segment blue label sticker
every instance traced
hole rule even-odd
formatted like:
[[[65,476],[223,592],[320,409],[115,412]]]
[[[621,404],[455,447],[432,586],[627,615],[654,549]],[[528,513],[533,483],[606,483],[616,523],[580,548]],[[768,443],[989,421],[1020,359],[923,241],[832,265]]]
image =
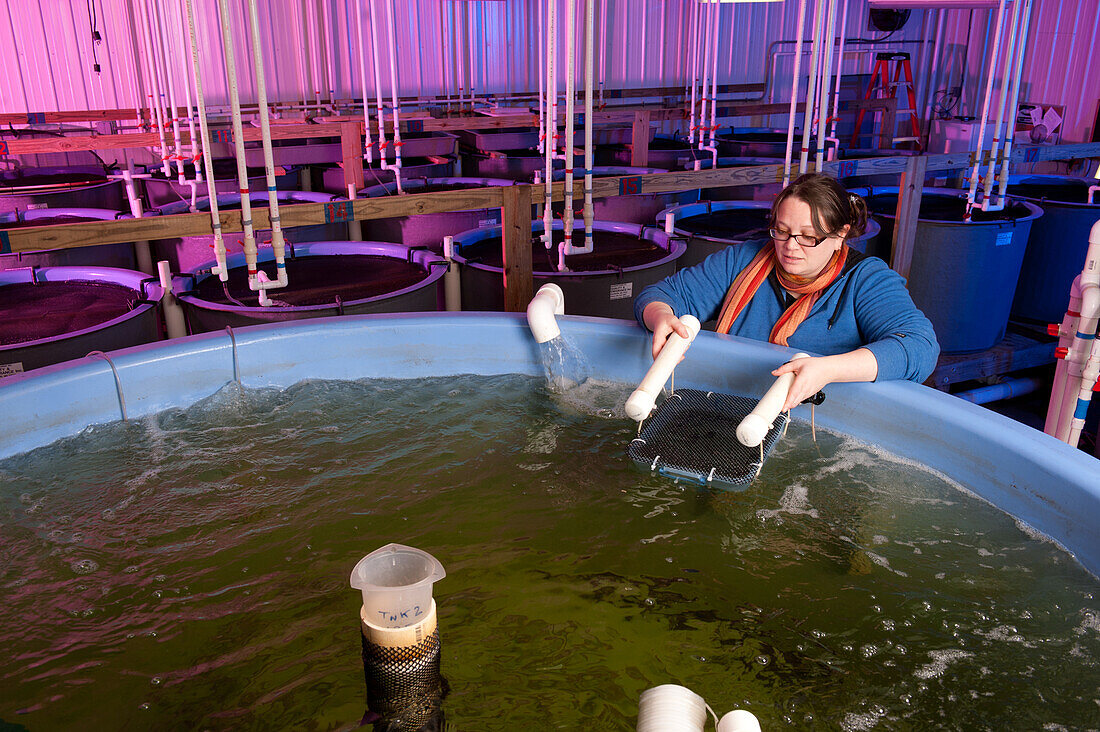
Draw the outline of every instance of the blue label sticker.
[[[7,254],[12,253],[8,232],[0,230],[0,254]]]
[[[1024,156],[1024,161],[1029,163],[1032,162],[1036,162],[1038,158],[1038,147],[1031,147],[1026,150]]]
[[[222,143],[231,144],[233,143],[232,134],[231,130],[215,130],[214,135],[215,141]]]
[[[353,216],[353,201],[339,201],[325,204],[325,217],[326,223],[333,223],[346,222],[352,220]]]
[[[0,140],[0,155],[4,155],[8,154],[8,145],[7,141]]]
[[[409,120],[408,123],[408,132],[413,133],[420,133],[424,131],[424,120]]]
[[[36,112],[32,113],[28,112],[27,115],[27,124],[41,124],[46,122],[45,113],[41,112]]]
[[[849,177],[855,175],[857,170],[857,161],[853,160],[847,160],[845,161],[840,161],[837,166],[837,178]]]
[[[634,195],[640,193],[641,181],[640,176],[633,176],[620,179],[619,195]]]

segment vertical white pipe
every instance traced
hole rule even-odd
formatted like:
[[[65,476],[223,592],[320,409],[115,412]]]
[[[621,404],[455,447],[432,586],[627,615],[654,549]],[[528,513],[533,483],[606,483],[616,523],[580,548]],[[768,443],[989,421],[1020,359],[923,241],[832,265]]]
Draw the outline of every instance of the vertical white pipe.
[[[305,60],[306,54],[301,52],[297,52],[292,55],[294,55],[296,64],[298,88],[302,91],[301,101],[303,112],[307,114],[308,108],[308,89],[309,81],[305,66]],[[292,38],[306,38],[306,32],[303,28],[304,5],[299,3],[294,14],[294,25]],[[367,0],[360,0],[361,3]]]
[[[804,113],[802,141],[800,156],[800,173],[806,173],[809,156],[810,137],[815,108],[815,101],[817,94],[817,87],[822,29],[824,22],[824,0],[816,0],[814,13],[813,36],[809,81],[809,85],[806,98]]]
[[[142,0],[139,14],[140,18],[139,24],[142,32],[144,64],[147,76],[151,82],[149,98],[154,112],[160,140],[159,156],[162,170],[166,178],[171,176],[168,160],[169,155],[165,135],[164,117],[160,97],[160,91],[159,78],[156,73],[154,63],[154,53],[148,23],[149,12],[146,0]]]
[[[261,129],[261,138],[268,195],[269,215],[272,231],[272,243],[276,266],[277,279],[272,282],[258,283],[260,289],[273,289],[287,286],[287,277],[285,259],[285,242],[281,222],[274,170],[264,67],[258,13],[255,0],[248,0],[248,7],[251,24],[252,50],[255,69]]]
[[[389,168],[386,159],[386,150],[387,144],[383,106],[380,65],[379,60],[376,18],[374,12],[373,0],[367,0],[371,33],[371,47],[376,97],[378,145],[380,167],[384,170]]]
[[[363,32],[363,4],[368,0],[359,0],[356,5],[357,38],[359,47],[359,57],[362,88],[365,158],[369,167],[373,163],[372,137],[370,119],[370,107],[367,83],[366,42]]]
[[[699,82],[698,75],[698,55],[699,45],[698,41],[700,20],[698,7],[700,3],[692,1],[691,5],[692,9],[691,20],[691,73],[690,84],[691,88],[690,99],[690,117],[688,133],[688,139],[689,145],[694,145],[697,130],[696,113],[696,102]]]
[[[791,176],[793,146],[797,104],[800,87],[801,60],[803,55],[802,48],[804,37],[806,0],[799,0],[797,19],[797,27],[794,57],[794,64],[791,95],[788,122],[788,129],[784,171],[783,186],[785,187],[789,184]]]
[[[708,101],[707,92],[709,77],[710,62],[712,49],[713,8],[717,3],[707,3],[706,12],[703,48],[702,79],[702,91],[700,109],[698,149],[702,149],[705,144],[704,138],[706,129],[707,107]]]
[[[542,0],[536,0],[537,32],[537,52],[539,67],[538,76],[539,92],[539,127],[538,150],[541,154],[545,152],[546,144],[545,94],[545,58],[542,50],[545,46],[544,33],[544,19],[541,7]]]
[[[213,154],[204,154],[203,158],[208,182],[209,206],[214,237],[214,251],[217,264],[213,271],[223,283],[227,281],[226,253],[214,183]],[[201,68],[196,33],[192,0],[185,0],[189,31],[189,41],[194,75],[200,127],[203,149],[207,151],[211,149],[205,102],[202,87]]]
[[[153,8],[156,31],[155,43],[163,64],[163,71],[168,92],[169,117],[171,121],[173,134],[173,153],[170,160],[176,163],[178,183],[183,184],[185,179],[182,150],[183,148],[178,113],[178,104],[175,92],[175,86],[174,75],[168,65],[169,50],[165,17],[162,13],[161,3],[153,2]]]
[[[552,212],[553,159],[556,150],[557,130],[557,85],[555,73],[555,8],[556,0],[547,0],[547,44],[546,48],[547,86],[549,113],[547,128],[547,144],[544,152],[545,160],[545,196],[543,212],[543,226],[542,241],[548,251],[553,247]]]
[[[999,177],[998,197],[1000,206],[1004,206],[1009,173],[1009,165],[1014,137],[1015,120],[1018,114],[1019,98],[1022,77],[1024,54],[1027,47],[1027,41],[1029,33],[1032,0],[1024,0],[1022,11],[1023,17],[1016,62],[1016,67],[1013,73],[1013,86],[1009,106],[1008,129],[1005,145],[1005,150]]]
[[[592,185],[593,177],[592,173],[594,157],[593,145],[594,77],[594,37],[595,33],[594,4],[595,0],[585,0],[585,154],[584,211],[585,241],[583,249],[586,254],[594,250],[593,233],[593,218]]]
[[[714,36],[711,64],[711,109],[708,146],[712,153],[713,158],[712,162],[713,168],[717,169],[717,150],[715,144],[717,125],[717,75],[719,54],[718,49],[718,41],[720,37],[721,13],[721,4],[714,2],[714,10],[715,16],[713,32]]]
[[[563,242],[559,250],[559,271],[565,271],[565,256],[574,253],[572,238],[574,220],[573,203],[574,162],[575,106],[575,86],[576,24],[575,20],[576,0],[566,0],[565,36],[566,52],[566,64],[565,75],[566,79],[565,142],[565,182],[563,216]]]
[[[992,88],[999,51],[1005,8],[1005,0],[999,0],[992,52],[990,58],[987,81],[983,103],[983,110],[980,118],[978,136],[974,154],[974,163],[971,167],[970,174],[970,184],[968,194],[966,212],[963,221],[970,221],[977,191],[981,157],[984,151],[985,133],[992,93]]]
[[[389,29],[391,90],[393,123],[393,142],[395,150],[395,161],[393,168],[398,193],[403,193],[401,178],[401,148],[403,144],[401,140],[398,95],[397,58],[397,50],[394,13],[394,0],[387,0],[386,8]]]
[[[829,135],[826,139],[826,144],[831,140],[834,144],[834,151],[839,148],[839,140],[836,135],[836,128],[839,117],[840,90],[843,73],[844,49],[849,0],[843,0],[843,6],[841,12],[841,24],[838,44],[837,63],[832,107],[834,111],[831,122]]]
[[[238,182],[241,198],[241,215],[244,232],[243,246],[250,289],[255,290],[254,284],[259,285],[257,266],[257,248],[252,218],[245,154],[238,85],[228,4],[229,0],[217,0],[221,18],[222,35],[232,115],[232,130],[237,159]],[[216,192],[212,192],[210,198],[216,198]]]
[[[323,44],[321,50],[326,61],[324,65],[324,90],[330,110],[335,112],[335,61],[336,55],[331,38],[331,27],[332,23],[329,13],[329,3],[324,0],[321,0],[320,25],[322,32],[320,39]]]
[[[606,61],[607,35],[607,0],[601,0],[600,13],[600,55],[599,68],[600,108],[603,109],[605,103],[603,93],[606,80]]]
[[[182,75],[184,79],[184,92],[186,100],[188,129],[190,142],[190,161],[194,168],[195,180],[202,181],[202,176],[198,161],[201,148],[201,140],[196,132],[193,96],[192,89],[193,70],[189,64],[185,64],[185,68]],[[189,46],[190,38],[186,31],[185,24],[186,22],[181,13],[180,21],[178,25],[179,33],[179,44],[181,51],[186,47],[189,59],[191,51]]]
[[[1062,423],[1061,417],[1067,392],[1066,385],[1068,377],[1068,361],[1064,358],[1057,358],[1051,393],[1044,428],[1046,434],[1057,437],[1059,427]],[[1059,337],[1057,353],[1068,355],[1068,351],[1073,342],[1078,329],[1081,311],[1081,302],[1080,275],[1077,275],[1071,284],[1068,306],[1057,332]]]
[[[322,108],[320,87],[323,86],[323,55],[318,43],[309,42],[310,80],[314,94],[314,101],[319,114]],[[307,30],[306,39],[318,39],[317,22],[315,14],[315,4],[313,0],[307,0],[306,6],[307,10],[306,14]]]
[[[817,146],[815,160],[815,170],[821,170],[825,157],[825,149],[830,111],[830,96],[829,83],[831,79],[837,5],[837,0],[828,0],[828,6],[825,39],[825,45],[822,56],[822,70],[819,88],[820,110],[817,127]]]
[[[982,207],[984,211],[993,209],[991,197],[997,165],[997,157],[1000,147],[1002,128],[1005,123],[1005,113],[1012,86],[1012,75],[1015,69],[1015,57],[1021,2],[1017,0],[1012,6],[1010,27],[1005,47],[1005,59],[1003,69],[999,101],[997,103],[997,115],[993,133],[993,138],[986,178],[984,182]],[[1009,120],[1009,127],[1014,126],[1015,120]]]

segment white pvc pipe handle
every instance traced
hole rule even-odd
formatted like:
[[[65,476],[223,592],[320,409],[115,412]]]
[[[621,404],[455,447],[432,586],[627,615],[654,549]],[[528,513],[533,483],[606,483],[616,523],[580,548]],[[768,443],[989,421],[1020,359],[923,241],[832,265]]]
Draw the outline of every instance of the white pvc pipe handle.
[[[723,716],[717,725],[717,732],[762,732],[758,719],[750,712],[746,710],[733,710]]]
[[[777,378],[775,382],[762,397],[755,408],[744,418],[738,426],[736,433],[738,440],[747,447],[756,447],[763,441],[775,420],[781,412],[794,379],[794,373],[785,373]],[[806,353],[797,353],[791,360],[810,357]]]
[[[683,315],[679,320],[689,331],[689,338],[685,339],[673,331],[638,387],[630,396],[625,405],[625,411],[628,417],[639,422],[647,418],[654,408],[657,395],[661,392],[676,366],[698,333],[701,327],[698,319],[690,315]]]

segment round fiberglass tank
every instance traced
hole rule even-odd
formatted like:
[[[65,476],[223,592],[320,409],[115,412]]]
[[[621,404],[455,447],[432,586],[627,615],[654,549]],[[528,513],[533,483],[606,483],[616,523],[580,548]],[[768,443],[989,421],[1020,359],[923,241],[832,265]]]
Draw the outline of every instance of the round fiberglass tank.
[[[656,134],[649,143],[647,166],[665,171],[682,170],[691,166],[694,160],[711,160],[711,151],[699,150],[697,145],[690,144],[686,139]],[[595,151],[594,160],[596,165],[619,166],[630,166],[633,160],[632,146],[627,144],[603,146]]]
[[[214,235],[199,235],[156,240],[152,243],[156,261],[167,260],[173,272],[189,271],[201,264],[209,261],[213,258]],[[347,225],[342,222],[309,226],[284,228],[284,237],[289,243],[296,244],[301,242],[343,240],[347,238]],[[327,202],[338,199],[333,194],[291,191],[277,191],[277,198],[280,205]],[[218,196],[219,211],[241,210],[241,196],[237,193],[225,193]],[[191,213],[188,202],[178,201],[156,209],[159,215],[169,215]],[[224,235],[227,253],[243,252],[243,231]],[[250,193],[249,201],[254,208],[268,206],[269,196],[267,191]],[[258,246],[263,247],[271,238],[271,230],[257,230],[255,234]],[[196,208],[200,211],[210,211],[210,198],[204,197],[196,200]]]
[[[1096,179],[1064,176],[1022,174],[1009,176],[1008,192],[1014,197],[1029,201],[1041,207],[1045,215],[1032,223],[1011,312],[1013,317],[1047,323],[1060,323],[1068,306],[1070,288],[1074,279],[1083,269],[1091,227],[1100,217],[1100,191],[1094,198],[1095,203],[1088,204],[1088,188],[1099,183]]]
[[[110,180],[101,166],[75,166],[71,167],[24,167],[0,173],[0,213],[45,208],[96,208],[119,211],[128,208],[121,180]]]
[[[433,253],[390,243],[371,242],[329,241],[295,245],[286,258],[288,287],[267,291],[275,305],[260,307],[257,293],[249,290],[243,253],[226,258],[229,269],[227,288],[209,271],[215,262],[209,261],[174,280],[191,332],[195,333],[254,324],[349,314],[431,311],[440,309],[442,277],[447,268],[447,261]],[[273,251],[260,252],[259,267],[269,273],[275,272]]]
[[[106,351],[160,340],[160,323],[157,308],[163,293],[156,279],[137,271],[105,267],[30,267],[0,271],[0,375],[6,375],[82,357],[93,351]]]
[[[518,182],[531,182],[537,172],[545,170],[544,154],[535,149],[494,150],[490,151],[475,150],[462,152],[462,169],[465,174],[470,176],[512,180]],[[564,161],[560,159],[553,159],[553,170],[564,169]]]
[[[572,255],[566,258],[567,273],[557,271],[558,245],[563,239],[563,223],[559,220],[553,221],[554,246],[547,251],[542,240],[543,222],[539,220],[532,222],[532,263],[535,289],[548,282],[556,283],[564,290],[569,314],[629,319],[633,317],[633,297],[645,287],[675,273],[677,259],[686,251],[683,242],[670,238],[657,228],[640,225],[597,221],[593,223],[594,252],[590,254]],[[495,226],[466,232],[455,237],[455,260],[461,265],[462,309],[475,311],[504,310],[501,226]],[[584,243],[584,222],[577,220],[572,240],[579,245]]]
[[[447,156],[426,156],[422,157],[406,156],[403,152],[401,172],[402,186],[406,180],[441,177],[450,177],[454,175],[455,158]],[[320,167],[323,191],[335,194],[342,198],[346,198],[348,194],[344,179],[343,167],[337,166]],[[378,185],[394,181],[394,175],[391,169],[382,169],[377,161],[369,167],[364,159],[363,168],[365,186]]]
[[[171,167],[172,176],[166,179],[160,166],[144,166],[144,171],[152,177],[141,179],[150,208],[158,208],[166,205],[183,201],[190,202],[192,197],[192,188],[186,184],[178,184],[176,166]],[[237,168],[235,158],[214,160],[215,190],[220,194],[226,193],[239,194],[240,188],[237,175]],[[277,165],[274,171],[276,188],[282,190],[294,190],[299,187],[300,175],[298,168],[286,168]],[[248,183],[250,191],[266,191],[268,186],[264,167],[247,167]],[[204,164],[201,169],[204,179],[196,188],[198,197],[208,197],[209,187],[205,178],[206,172]],[[184,174],[187,179],[194,179],[194,165],[187,162],[184,166]]]
[[[706,201],[667,209],[659,214],[656,220],[659,226],[664,227],[668,215],[673,215],[674,235],[687,238],[687,251],[678,262],[680,269],[695,265],[707,257],[729,246],[768,237],[771,204],[760,201],[735,201],[713,202]],[[869,247],[877,240],[880,230],[879,224],[869,217],[864,234],[848,239],[848,246],[867,255]]]
[[[22,267],[73,266],[99,266],[126,269],[136,269],[136,259],[132,242],[81,247],[40,250],[0,255],[0,270]],[[67,224],[92,221],[106,221],[132,217],[114,210],[91,208],[50,208],[0,214],[0,230]]]
[[[599,220],[643,224],[651,223],[659,212],[670,206],[680,205],[697,201],[699,197],[698,188],[679,192],[626,194],[593,199],[593,217]],[[619,166],[593,166],[593,178],[642,175],[668,172],[659,168]],[[565,181],[564,169],[554,172],[554,181]],[[564,203],[554,203],[555,216],[560,218]],[[575,210],[581,210],[583,206],[583,198],[574,200]],[[534,197],[536,204],[541,199],[537,190]],[[584,175],[575,178],[583,183]]]
[[[1009,199],[1004,211],[985,212],[976,208],[971,222],[963,222],[966,205],[966,191],[924,188],[922,196],[907,286],[915,303],[932,322],[943,354],[983,351],[1003,340],[1031,225],[1044,211],[1031,202]],[[884,241],[891,241],[898,198],[898,188],[873,188],[867,199],[869,209],[882,225]]]
[[[743,200],[772,201],[783,188],[782,184],[773,180],[752,184],[743,184],[705,188],[700,191],[701,198],[714,201],[738,201]],[[763,157],[720,157],[717,161],[719,169],[749,167],[780,164],[784,161]],[[712,159],[699,159],[699,170],[708,170],[712,168]],[[694,161],[685,166],[685,170],[694,170]]]
[[[408,246],[427,247],[438,253],[442,251],[443,236],[453,235],[475,228],[500,224],[500,207],[447,212],[431,213],[382,219],[361,220],[362,236],[368,240],[400,243]],[[411,194],[514,185],[515,181],[506,179],[454,177],[403,180],[404,192]],[[361,197],[377,198],[397,195],[395,182],[365,188],[357,193]]]

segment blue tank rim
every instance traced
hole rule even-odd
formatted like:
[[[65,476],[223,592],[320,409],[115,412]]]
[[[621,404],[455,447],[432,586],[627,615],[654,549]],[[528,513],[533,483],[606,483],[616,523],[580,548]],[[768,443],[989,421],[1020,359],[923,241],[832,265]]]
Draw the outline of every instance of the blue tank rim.
[[[590,278],[649,269],[673,262],[686,252],[686,244],[677,238],[670,237],[657,227],[648,225],[594,220],[593,231],[613,232],[633,235],[650,240],[668,252],[667,256],[649,263],[616,269],[569,272],[534,270],[533,274],[541,278],[567,277],[574,278]],[[461,248],[490,238],[501,236],[502,225],[494,225],[466,231],[454,236],[455,251],[453,259],[464,267],[503,274],[503,268],[467,260],[461,253]],[[574,229],[574,240],[581,240],[584,236],[583,220],[577,219]],[[541,234],[543,230],[543,220],[532,220],[532,234]],[[562,230],[565,224],[559,218],[550,224],[553,231]]]
[[[411,262],[424,268],[429,273],[426,278],[410,286],[379,295],[343,302],[344,307],[349,307],[388,300],[436,284],[446,273],[447,260],[428,250],[408,247],[404,245],[385,242],[341,241],[322,241],[293,244],[294,257],[304,257],[337,256],[355,254],[386,256]],[[209,260],[193,267],[188,273],[173,276],[173,291],[180,293],[178,299],[194,307],[212,311],[247,314],[258,314],[272,311],[270,307],[254,306],[237,306],[230,304],[213,303],[187,293],[191,288],[192,275],[196,283],[212,276],[209,270],[216,264],[216,260]],[[298,313],[317,312],[333,309],[335,302],[316,305],[279,307],[278,312]],[[245,266],[246,262],[243,252],[226,256],[229,269]],[[265,248],[258,253],[257,261],[261,265],[274,262],[274,251],[270,248]]]
[[[286,388],[307,379],[419,378],[471,374],[518,374],[543,377],[540,356],[522,313],[400,313],[331,317],[236,328],[111,351],[131,419],[193,404],[238,379],[246,388]],[[1100,461],[1057,440],[987,409],[919,384],[896,382],[831,384],[827,401],[815,410],[818,424],[935,470],[1061,546],[1091,573],[1100,577],[1100,484],[1095,480]],[[31,450],[95,425],[120,419],[119,392],[111,366],[100,359],[84,358],[0,379],[0,414],[35,415],[35,419],[10,419],[9,429],[0,434],[0,459]],[[677,373],[677,385],[758,397],[772,384],[771,370],[794,354],[792,349],[707,331],[700,333]],[[651,363],[648,333],[634,322],[601,318],[558,316],[562,333],[586,356],[592,378],[625,385],[637,384]],[[809,420],[803,409],[794,418]]]
[[[159,305],[164,295],[164,291],[157,278],[135,270],[97,266],[51,266],[47,267],[25,267],[0,270],[0,286],[34,281],[59,282],[71,281],[86,282],[105,282],[124,286],[142,294],[144,300],[138,306],[124,314],[90,327],[54,336],[0,346],[0,354],[67,340],[109,328],[140,316]]]

